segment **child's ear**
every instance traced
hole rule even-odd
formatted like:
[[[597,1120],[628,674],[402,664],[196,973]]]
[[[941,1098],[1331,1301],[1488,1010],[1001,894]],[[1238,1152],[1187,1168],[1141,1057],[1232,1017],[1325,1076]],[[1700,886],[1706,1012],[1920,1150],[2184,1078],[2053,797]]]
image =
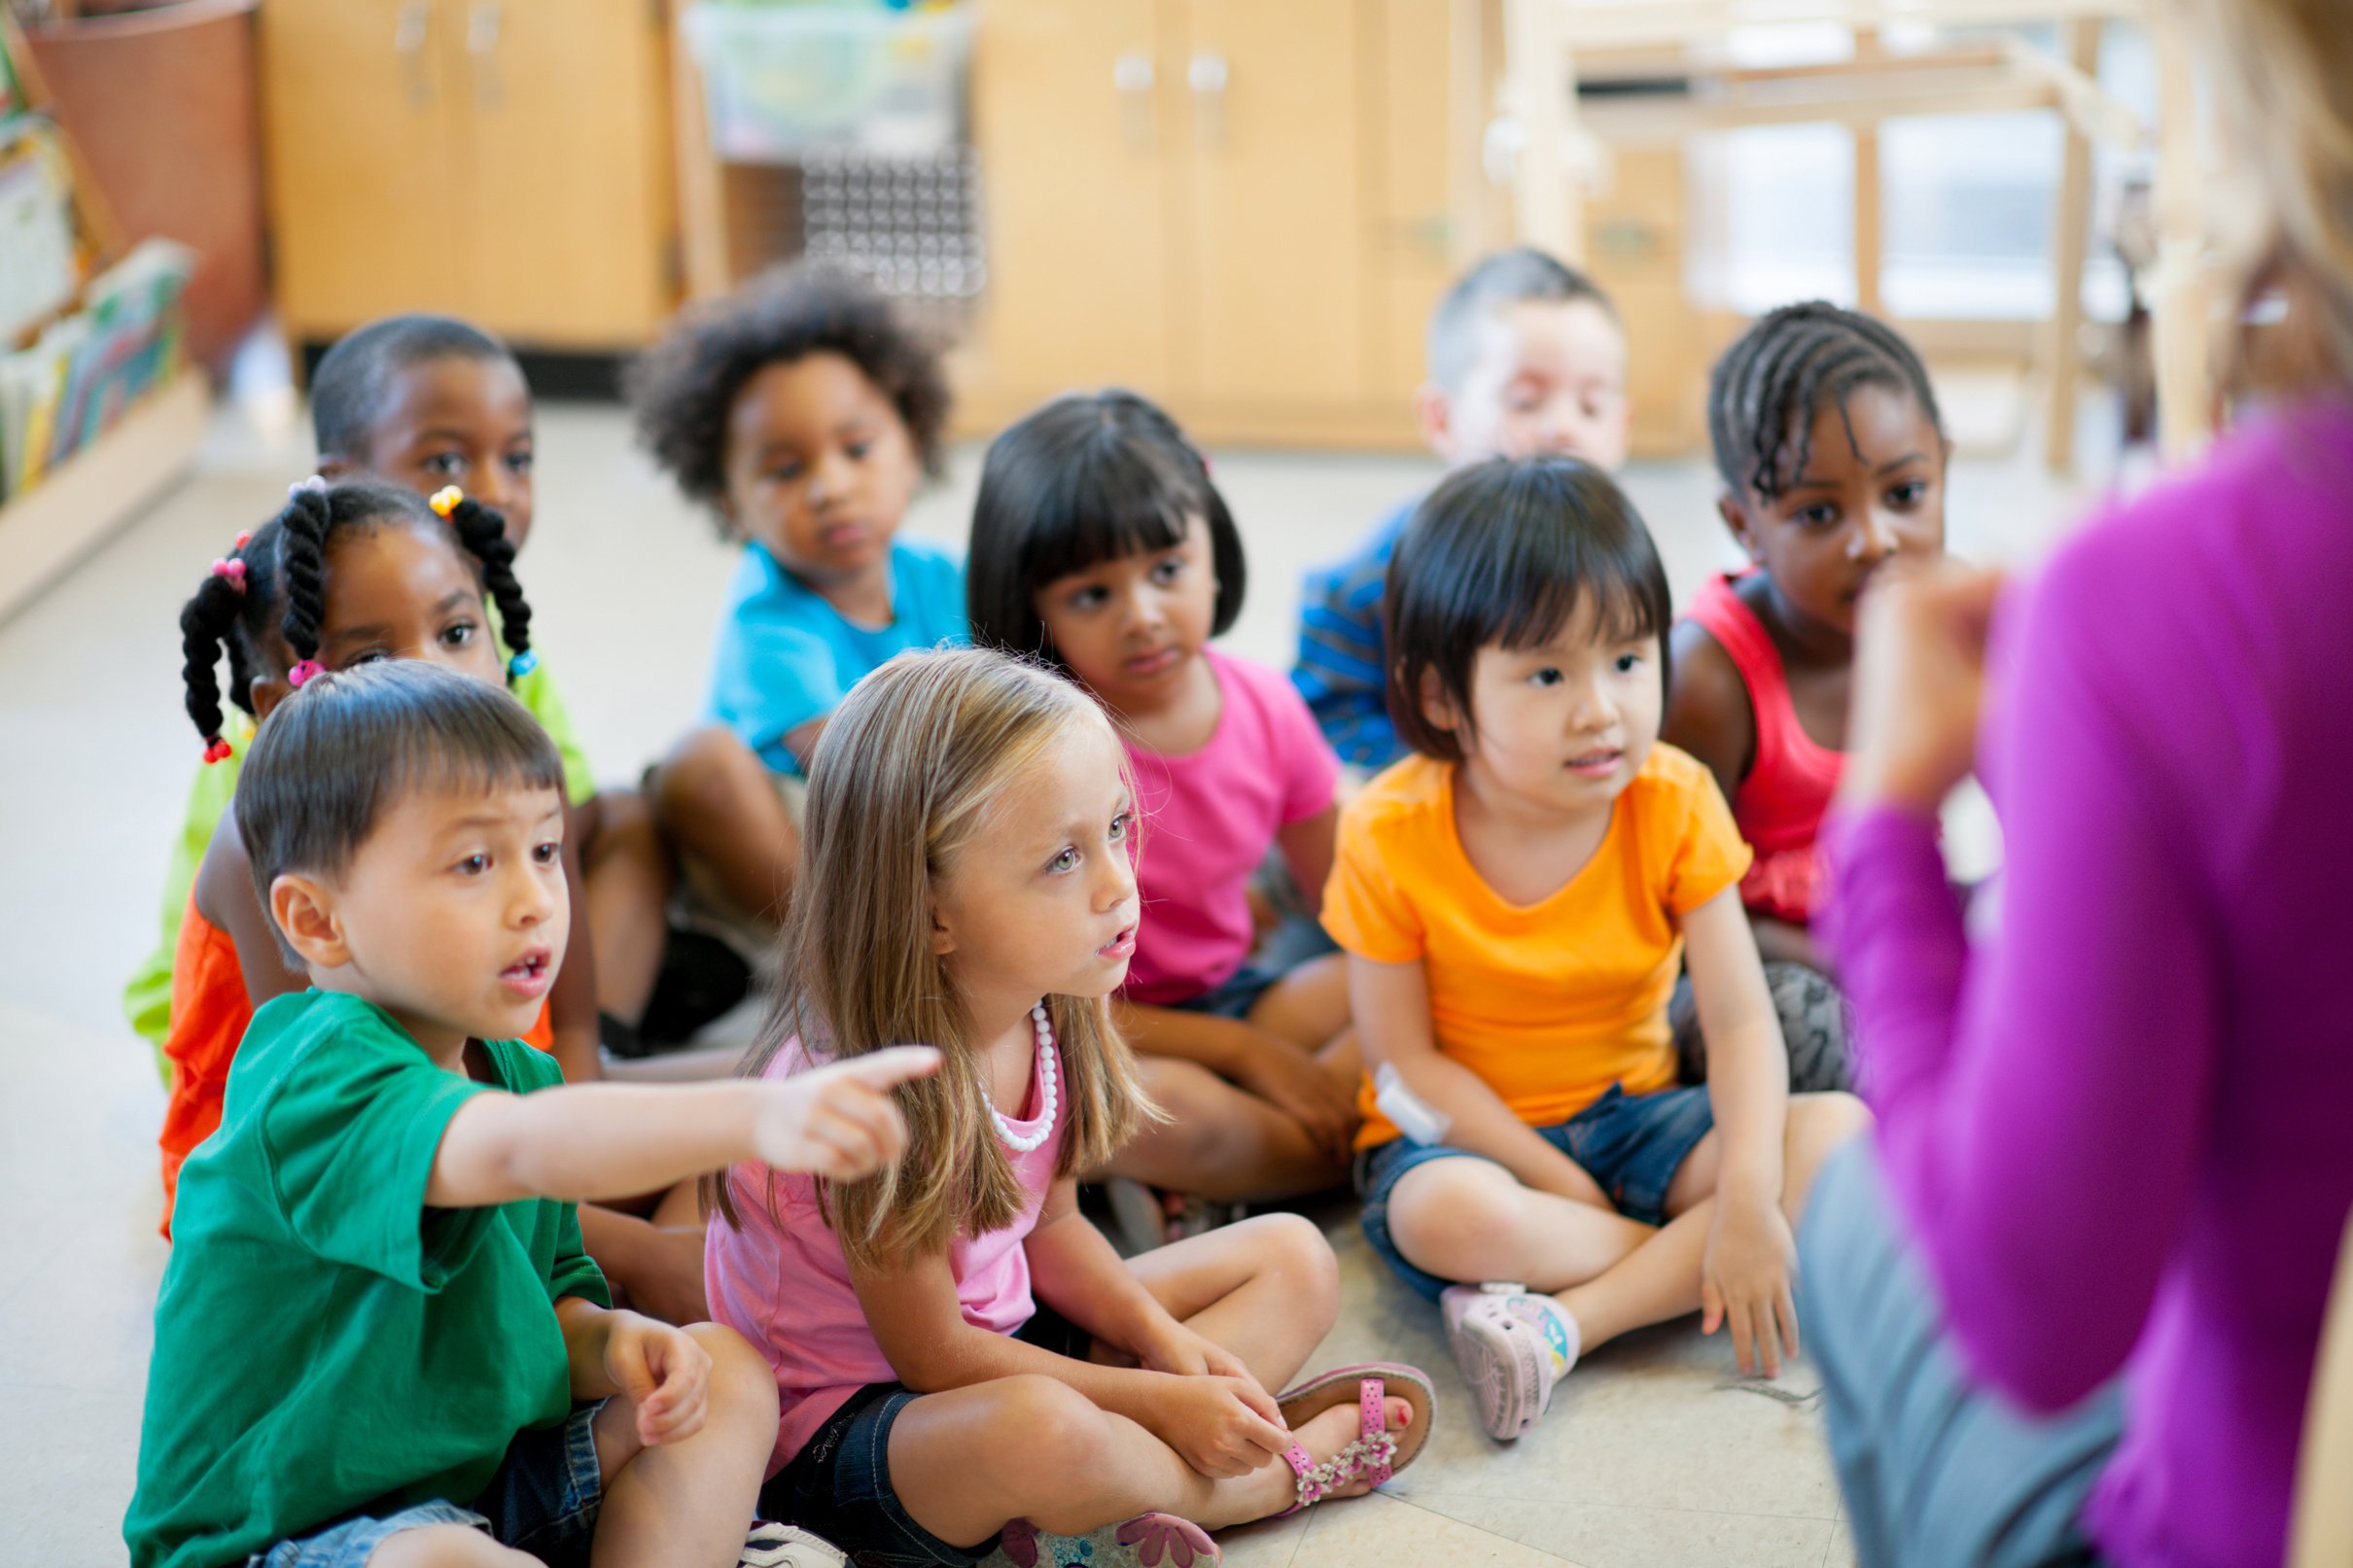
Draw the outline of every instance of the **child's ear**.
[[[248,691],[257,722],[265,718],[294,689],[283,678],[256,676],[249,683]]]
[[[1417,698],[1421,712],[1425,721],[1436,728],[1457,736],[1464,727],[1462,713],[1445,690],[1436,671],[1425,668],[1421,674]]]
[[[942,918],[936,899],[927,899],[927,912],[931,933],[931,942],[935,956],[945,958],[956,950],[957,944],[953,933]]]
[[[322,884],[307,875],[289,872],[275,878],[270,887],[269,912],[272,922],[308,967],[334,968],[350,962],[350,954],[335,913],[332,892]]]
[[[1454,460],[1452,434],[1452,414],[1451,398],[1444,388],[1433,382],[1423,382],[1415,393],[1414,409],[1418,427],[1425,442],[1433,452],[1451,464]]]
[[[1728,490],[1718,495],[1717,505],[1719,515],[1736,540],[1754,563],[1759,557],[1759,542],[1751,526],[1746,509],[1739,500]]]

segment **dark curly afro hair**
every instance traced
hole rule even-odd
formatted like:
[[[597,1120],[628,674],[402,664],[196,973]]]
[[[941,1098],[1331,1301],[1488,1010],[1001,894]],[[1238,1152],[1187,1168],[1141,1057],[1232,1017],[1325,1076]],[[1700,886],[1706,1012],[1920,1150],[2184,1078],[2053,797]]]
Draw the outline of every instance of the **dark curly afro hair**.
[[[634,361],[623,381],[641,443],[689,499],[717,510],[723,497],[726,432],[735,398],[748,380],[767,366],[792,363],[817,353],[835,353],[851,361],[894,403],[927,473],[937,476],[943,468],[942,436],[951,399],[935,346],[900,317],[888,300],[860,280],[837,270],[798,266],[770,270],[721,298],[683,311],[662,339]]]

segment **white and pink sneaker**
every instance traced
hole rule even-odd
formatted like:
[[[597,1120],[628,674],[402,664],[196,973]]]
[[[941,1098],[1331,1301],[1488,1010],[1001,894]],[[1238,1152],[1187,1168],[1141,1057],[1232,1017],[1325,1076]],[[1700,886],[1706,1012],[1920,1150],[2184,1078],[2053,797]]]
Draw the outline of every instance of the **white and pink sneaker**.
[[[1453,1285],[1440,1296],[1443,1317],[1453,1353],[1473,1393],[1486,1430],[1496,1441],[1513,1441],[1536,1423],[1547,1408],[1553,1386],[1574,1365],[1579,1349],[1579,1332],[1573,1317],[1551,1297],[1530,1292],[1516,1282]]]

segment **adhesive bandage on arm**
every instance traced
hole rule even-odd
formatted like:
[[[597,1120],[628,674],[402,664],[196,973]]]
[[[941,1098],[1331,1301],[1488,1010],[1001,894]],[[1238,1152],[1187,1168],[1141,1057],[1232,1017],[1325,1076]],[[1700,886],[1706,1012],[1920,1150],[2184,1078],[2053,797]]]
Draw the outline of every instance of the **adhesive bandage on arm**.
[[[1375,1072],[1376,1103],[1381,1112],[1409,1139],[1418,1144],[1434,1145],[1442,1142],[1452,1123],[1447,1115],[1416,1094],[1391,1063],[1383,1063]]]

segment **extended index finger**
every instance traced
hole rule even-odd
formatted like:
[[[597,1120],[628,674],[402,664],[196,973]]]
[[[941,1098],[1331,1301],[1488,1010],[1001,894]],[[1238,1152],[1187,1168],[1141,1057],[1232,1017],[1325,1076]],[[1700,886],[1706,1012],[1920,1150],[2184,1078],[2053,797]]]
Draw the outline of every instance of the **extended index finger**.
[[[926,1045],[903,1045],[889,1047],[848,1059],[834,1064],[828,1069],[875,1090],[886,1090],[899,1083],[931,1074],[938,1070],[942,1058],[938,1049]]]

